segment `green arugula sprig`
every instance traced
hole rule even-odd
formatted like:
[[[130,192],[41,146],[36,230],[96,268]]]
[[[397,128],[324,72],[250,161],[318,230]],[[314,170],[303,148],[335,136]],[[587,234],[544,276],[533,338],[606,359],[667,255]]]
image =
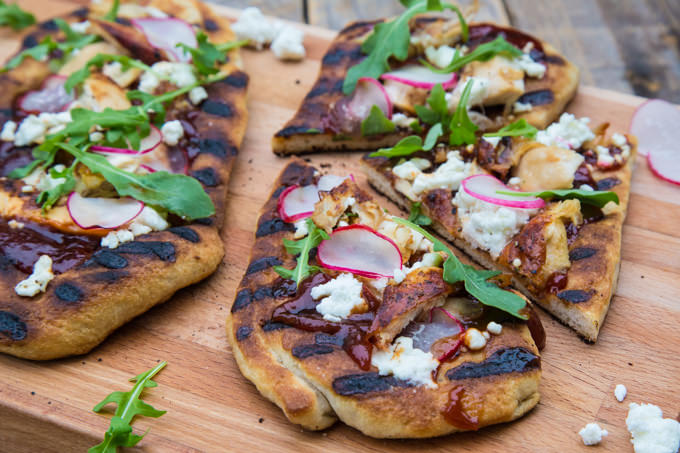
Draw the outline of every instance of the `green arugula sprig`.
[[[119,447],[132,447],[138,444],[146,434],[139,435],[133,434],[131,424],[135,416],[139,415],[149,417],[157,418],[164,415],[167,411],[158,410],[141,400],[141,395],[145,388],[157,387],[157,383],[151,379],[162,369],[166,366],[167,362],[163,361],[153,368],[131,379],[135,384],[129,392],[116,391],[111,393],[92,409],[96,413],[100,413],[104,406],[111,403],[118,404],[109,426],[105,434],[104,439],[101,443],[88,449],[88,453],[116,453]]]
[[[515,293],[502,289],[487,280],[500,274],[499,271],[479,270],[470,265],[464,264],[456,257],[450,249],[421,227],[410,221],[394,217],[393,221],[407,226],[421,233],[434,244],[434,252],[444,252],[448,256],[443,265],[443,280],[451,284],[463,282],[467,292],[484,304],[495,307],[521,319],[527,319],[526,315],[522,314],[521,310],[526,307],[526,301]]]
[[[235,41],[217,44],[212,43],[208,40],[208,36],[204,32],[199,30],[196,35],[198,45],[196,48],[188,46],[183,43],[178,43],[176,47],[179,47],[192,56],[192,62],[197,71],[201,74],[206,75],[216,74],[219,70],[216,63],[225,63],[227,60],[227,53],[233,49],[246,45],[250,41],[246,40]]]
[[[446,67],[440,68],[434,66],[425,60],[421,60],[422,63],[434,72],[441,73],[449,73],[456,72],[468,64],[474,61],[487,61],[498,55],[506,55],[512,57],[519,57],[523,55],[522,51],[507,41],[500,35],[494,40],[480,45],[466,55],[461,56],[457,48],[452,60]]]
[[[383,148],[370,154],[369,157],[397,157],[410,155],[418,151],[429,151],[435,146],[439,138],[442,134],[442,124],[438,123],[433,126],[429,129],[424,142],[420,136],[409,136],[402,139],[393,147],[389,148]]]
[[[392,132],[396,129],[395,124],[385,116],[381,109],[377,106],[373,105],[368,115],[361,123],[361,132],[363,136],[368,136]]]
[[[474,79],[469,79],[464,88],[458,104],[450,123],[449,128],[450,129],[449,144],[453,146],[459,146],[465,144],[474,144],[476,139],[475,133],[478,128],[469,118],[468,113],[468,104],[471,91],[474,83]]]
[[[441,11],[448,9],[456,11],[462,27],[463,40],[467,42],[468,30],[467,25],[459,9],[453,5],[443,3],[439,0],[409,0],[401,2],[407,9],[398,17],[390,21],[377,24],[372,32],[362,44],[361,49],[367,56],[363,61],[350,68],[344,80],[343,87],[343,92],[347,95],[353,92],[360,77],[367,77],[378,78],[384,73],[390,70],[389,59],[394,58],[399,61],[403,61],[407,58],[410,41],[410,34],[409,21],[413,16],[430,11]]]
[[[27,27],[36,23],[34,15],[21,9],[17,4],[7,4],[4,0],[0,0],[0,26],[9,26],[15,31],[19,31]]]
[[[292,255],[298,255],[296,267],[291,270],[279,265],[273,267],[274,271],[278,273],[282,278],[295,281],[297,286],[305,279],[311,275],[320,271],[320,267],[309,264],[309,252],[320,244],[322,240],[330,238],[324,230],[317,227],[314,223],[311,218],[306,218],[306,224],[309,234],[304,238],[296,241],[292,240],[284,239],[283,242],[287,252]]]
[[[115,21],[118,15],[119,5],[120,1],[118,0],[114,0],[110,9],[109,10],[102,19],[110,22]]]
[[[560,190],[550,190],[534,192],[500,191],[495,192],[499,194],[516,196],[521,197],[536,197],[541,198],[547,201],[555,199],[558,200],[573,199],[577,199],[583,203],[602,208],[611,201],[618,205],[620,201],[617,194],[612,191],[590,191],[578,189],[564,189]]]
[[[117,62],[121,64],[121,70],[125,71],[133,67],[154,73],[156,77],[162,80],[167,79],[157,74],[147,65],[140,61],[125,55],[99,54],[92,58],[80,69],[72,73],[67,79],[64,85],[65,91],[70,92],[76,87],[82,84],[91,74],[91,66],[102,68],[106,63]]]
[[[535,127],[530,124],[523,118],[522,118],[502,128],[496,132],[488,133],[483,134],[483,137],[503,137],[508,136],[512,137],[523,136],[531,139],[535,138],[538,131]]]
[[[415,202],[411,204],[410,214],[408,220],[409,221],[421,226],[428,226],[432,224],[432,219],[422,213],[421,208],[421,202]]]

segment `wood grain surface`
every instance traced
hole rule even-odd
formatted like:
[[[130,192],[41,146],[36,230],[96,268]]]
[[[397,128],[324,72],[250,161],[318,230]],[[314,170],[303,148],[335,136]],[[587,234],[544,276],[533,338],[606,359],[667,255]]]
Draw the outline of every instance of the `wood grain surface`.
[[[157,377],[158,387],[147,391],[145,400],[168,413],[159,419],[139,418],[133,426],[138,434],[150,429],[137,451],[160,452],[226,451],[243,452],[413,452],[621,452],[632,451],[625,423],[629,402],[649,402],[660,406],[667,417],[675,418],[680,410],[680,300],[680,188],[654,178],[641,158],[634,174],[629,216],[624,229],[621,274],[617,293],[597,344],[587,344],[544,312],[540,313],[548,335],[548,344],[543,353],[542,399],[538,406],[520,421],[472,433],[419,441],[386,441],[370,439],[340,423],[322,433],[306,432],[288,422],[278,408],[265,400],[239,372],[225,338],[224,320],[248,261],[257,214],[270,190],[270,184],[288,159],[274,157],[270,150],[270,136],[288,119],[313,82],[331,33],[306,27],[306,44],[309,56],[303,63],[286,64],[276,61],[270,52],[244,51],[245,66],[251,77],[249,109],[251,114],[247,135],[230,183],[225,231],[226,255],[222,267],[207,281],[178,293],[175,297],[115,332],[106,342],[85,356],[41,363],[0,356],[0,452],[79,452],[99,442],[109,424],[109,417],[92,413],[91,408],[112,390],[129,390],[129,378],[165,359],[170,363]],[[567,110],[593,118],[593,122],[610,121],[614,130],[626,131],[633,110],[643,99],[584,86]],[[351,170],[365,188],[367,184],[358,169],[359,154],[312,154],[312,164],[331,164],[329,171],[344,174]],[[598,450],[583,446],[577,431],[593,420],[610,432]],[[19,1],[43,18],[67,10],[76,3],[63,0]],[[16,35],[0,34],[2,58],[16,46]],[[619,404],[612,394],[616,384],[626,384],[629,392],[625,402]]]

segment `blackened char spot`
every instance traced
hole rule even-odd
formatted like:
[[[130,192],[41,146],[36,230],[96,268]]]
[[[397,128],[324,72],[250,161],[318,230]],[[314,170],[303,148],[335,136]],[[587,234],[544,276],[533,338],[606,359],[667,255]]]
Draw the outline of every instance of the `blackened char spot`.
[[[343,59],[348,58],[350,62],[359,59],[362,55],[360,45],[354,43],[349,49],[344,46],[335,46],[328,51],[324,56],[322,60],[322,65],[327,65],[334,66],[339,64]]]
[[[220,28],[218,24],[213,20],[212,19],[206,18],[203,24],[204,28],[208,31],[216,31]]]
[[[29,34],[23,39],[22,44],[22,49],[26,49],[34,47],[38,45],[39,41],[38,37],[34,34]]]
[[[197,243],[200,242],[200,236],[192,229],[188,227],[184,226],[173,227],[168,229],[168,231],[176,235],[181,238],[193,243]]]
[[[311,127],[303,125],[301,126],[289,126],[282,129],[276,133],[276,137],[287,137],[299,134],[303,134],[307,133],[310,128]]]
[[[362,29],[371,26],[371,27],[383,20],[375,20],[373,21],[359,21],[351,23],[341,30],[339,34],[343,35],[358,29]]]
[[[124,271],[102,271],[89,275],[89,280],[99,283],[112,283],[117,281],[124,277],[126,277],[130,274]]]
[[[209,217],[204,217],[206,218],[202,218],[194,220],[194,224],[195,223],[202,225],[210,226],[214,223],[213,219]]]
[[[297,293],[297,286],[296,281],[290,280],[279,279],[278,283],[275,283],[273,287],[272,296],[277,299],[291,297]]]
[[[343,91],[342,90],[344,79],[330,78],[322,77],[314,86],[308,93],[305,97],[306,100],[325,94],[339,93]]]
[[[120,17],[116,17],[115,20],[115,22],[120,24],[122,25],[131,26],[132,24],[130,20],[126,18]]]
[[[587,302],[592,297],[592,293],[587,291],[579,290],[566,290],[557,294],[557,297],[565,301],[572,303],[580,303]]]
[[[4,254],[0,254],[0,271],[5,272],[9,270],[13,267],[14,263],[12,260],[5,255]]]
[[[293,356],[299,359],[304,359],[316,355],[321,355],[331,353],[335,350],[333,347],[325,345],[311,344],[305,345],[299,345],[292,348],[291,352]]]
[[[84,297],[82,290],[74,284],[70,283],[63,283],[56,287],[54,292],[58,299],[63,301],[72,303],[80,301]]]
[[[102,266],[111,269],[120,269],[125,267],[128,265],[128,261],[117,253],[111,251],[106,249],[101,249],[94,253],[91,260],[90,260],[85,264],[89,264],[92,260],[93,261]]]
[[[237,293],[237,295],[231,309],[232,313],[236,312],[246,307],[252,303],[252,292],[248,289],[243,289]]]
[[[613,187],[621,183],[620,179],[616,177],[608,177],[610,178],[605,178],[598,181],[597,182],[597,190],[604,191],[610,190]]]
[[[233,109],[231,105],[221,102],[208,99],[203,102],[202,106],[202,110],[207,113],[213,115],[227,118],[233,116]]]
[[[278,198],[283,191],[288,187],[284,185],[283,185],[279,187],[272,193],[272,194],[271,198],[273,199]]]
[[[199,146],[200,152],[205,153],[211,154],[220,157],[226,157],[232,155],[237,155],[238,149],[234,145],[224,140],[206,138],[199,141]]]
[[[220,82],[231,86],[237,88],[242,88],[247,86],[249,78],[247,74],[243,72],[239,71],[231,74]]]
[[[569,257],[570,261],[576,261],[588,258],[596,254],[597,250],[593,248],[587,247],[578,247],[569,252]]]
[[[315,336],[315,343],[318,345],[328,345],[343,346],[344,342],[344,337],[337,335],[331,335],[324,333],[317,333]]]
[[[238,341],[242,341],[248,338],[253,330],[252,327],[246,326],[243,326],[239,327],[236,333],[236,338]]]
[[[163,261],[174,262],[175,260],[175,248],[171,242],[151,241],[141,242],[135,241],[122,244],[116,249],[118,253],[135,254],[140,254],[144,255],[153,254]]]
[[[269,321],[266,322],[266,323],[262,325],[262,330],[266,332],[280,330],[293,327],[286,324],[277,322]]]
[[[27,326],[16,314],[5,311],[0,311],[0,333],[4,335],[12,340],[17,341],[23,340],[27,334]]]
[[[485,360],[481,362],[468,362],[447,371],[446,376],[449,380],[458,380],[474,378],[479,378],[515,372],[525,372],[540,368],[540,358],[526,349],[518,347],[506,348],[496,351],[489,357]]]
[[[274,256],[267,256],[255,260],[251,262],[247,269],[246,274],[247,275],[258,272],[276,265],[282,264],[282,261],[278,257]]]
[[[392,376],[381,376],[375,373],[366,373],[347,375],[335,379],[332,385],[335,392],[340,395],[344,396],[348,396],[373,392],[379,392],[388,390],[392,387],[397,386],[408,386],[407,382],[398,380]]]
[[[274,234],[281,231],[295,231],[295,226],[291,223],[287,223],[279,218],[276,218],[259,223],[256,234],[257,238],[269,235]]]
[[[85,7],[82,7],[72,12],[72,15],[79,18],[84,19],[88,16],[89,12],[89,8]]]
[[[273,293],[273,289],[270,287],[259,287],[253,294],[253,298],[258,301],[269,297],[272,297]]]
[[[192,172],[191,175],[204,185],[208,187],[213,187],[218,185],[220,181],[218,176],[214,169],[210,168],[204,168]]]
[[[55,31],[59,29],[56,22],[52,19],[45,21],[40,24],[40,29],[50,31]]]
[[[538,106],[542,105],[551,104],[554,100],[554,96],[553,92],[549,89],[543,89],[530,92],[523,94],[518,100],[518,102],[527,103],[533,106]]]

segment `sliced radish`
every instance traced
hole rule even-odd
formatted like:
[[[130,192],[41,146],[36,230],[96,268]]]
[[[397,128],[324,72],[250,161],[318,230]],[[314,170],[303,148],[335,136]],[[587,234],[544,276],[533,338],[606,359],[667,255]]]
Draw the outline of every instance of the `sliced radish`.
[[[139,150],[128,148],[118,148],[95,145],[91,147],[91,150],[97,152],[124,154],[144,154],[152,151],[161,143],[163,136],[160,130],[151,124],[151,129],[149,135],[142,139],[140,142]]]
[[[368,117],[371,109],[374,105],[378,107],[388,119],[392,117],[392,104],[386,90],[380,82],[373,78],[363,77],[358,79],[358,82],[352,98],[347,106],[351,116],[362,120]]]
[[[428,322],[412,322],[405,330],[404,335],[409,336],[413,338],[413,347],[417,348],[426,352],[430,352],[435,344],[437,346],[438,360],[441,361],[448,359],[460,345],[458,342],[462,342],[460,335],[465,329],[461,322],[450,313],[442,308],[433,308],[430,312],[430,318]]]
[[[507,207],[527,209],[535,209],[545,207],[545,202],[542,198],[507,195],[498,193],[500,191],[520,192],[506,186],[500,180],[490,175],[482,174],[467,177],[462,181],[461,185],[465,192],[474,197],[483,201],[497,205]]]
[[[29,91],[21,97],[18,103],[20,109],[28,113],[55,113],[65,110],[68,106],[75,98],[72,93],[67,93],[64,87],[65,82],[67,78],[65,76],[53,75],[46,78],[42,85],[40,90]]]
[[[280,196],[278,202],[278,211],[281,218],[286,222],[293,222],[311,216],[314,211],[314,206],[319,200],[319,192],[316,185],[310,185],[304,186],[294,185],[283,191]]]
[[[322,266],[328,269],[350,272],[354,274],[370,278],[392,277],[394,270],[402,268],[402,257],[398,247],[391,239],[379,233],[366,225],[356,224],[335,229],[329,239],[322,241],[318,248],[317,259]]]
[[[138,216],[144,207],[144,203],[132,198],[87,198],[83,197],[76,192],[72,192],[68,197],[67,206],[68,211],[72,219],[80,228],[87,229],[97,228],[112,229],[117,228],[129,222]]]
[[[330,174],[321,176],[317,184],[317,186],[319,191],[329,191],[343,183],[346,179],[350,178],[353,182],[354,180],[353,175],[345,176],[339,176]]]
[[[457,85],[458,77],[456,72],[445,74],[435,72],[425,66],[412,64],[414,65],[408,65],[390,72],[383,74],[381,78],[387,80],[392,80],[415,87],[430,90],[437,84],[441,84],[443,89],[447,90]]]
[[[151,45],[166,52],[180,62],[191,62],[192,56],[176,45],[181,43],[193,48],[197,48],[197,41],[195,32],[191,24],[180,19],[174,18],[140,18],[131,20],[134,26],[144,33],[145,36]]]

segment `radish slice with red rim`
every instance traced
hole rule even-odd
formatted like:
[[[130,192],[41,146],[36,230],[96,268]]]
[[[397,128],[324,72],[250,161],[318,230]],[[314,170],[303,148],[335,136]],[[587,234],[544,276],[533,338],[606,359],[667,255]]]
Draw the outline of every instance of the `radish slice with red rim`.
[[[24,112],[37,114],[40,113],[55,113],[63,111],[75,100],[73,93],[67,93],[64,87],[66,76],[53,75],[46,78],[42,85],[40,90],[29,91],[21,97],[18,103],[19,108]]]
[[[392,117],[392,104],[386,90],[380,82],[373,78],[363,77],[358,79],[358,83],[351,99],[347,106],[350,113],[353,117],[363,120],[368,117],[371,109],[374,105],[378,107],[388,119]]]
[[[91,150],[97,152],[127,154],[144,154],[152,151],[162,142],[163,136],[160,130],[151,124],[151,129],[149,135],[142,139],[141,138],[139,150],[127,148],[117,148],[105,146],[95,145],[91,147]]]
[[[369,278],[393,277],[394,269],[402,269],[402,256],[397,245],[392,240],[369,227],[361,224],[355,224],[335,229],[327,240],[322,241],[318,247],[317,259],[322,266],[328,269],[348,272]]]
[[[458,81],[457,73],[453,72],[448,74],[437,73],[426,67],[421,65],[407,65],[403,67],[386,73],[381,76],[382,79],[391,80],[418,88],[430,90],[437,84],[441,84],[443,89],[447,90],[455,86]]]
[[[536,197],[516,196],[497,193],[500,191],[519,192],[508,187],[495,177],[485,174],[480,174],[467,177],[462,181],[461,185],[464,191],[471,196],[486,202],[501,206],[508,207],[526,209],[537,209],[545,206],[545,200]]]
[[[72,192],[68,197],[67,206],[68,211],[72,219],[80,228],[85,229],[99,228],[110,229],[117,228],[131,221],[139,215],[144,207],[144,203],[132,198],[89,198],[83,197],[76,192]]]
[[[304,186],[294,185],[283,191],[279,197],[278,204],[278,211],[281,218],[286,222],[293,222],[311,216],[314,211],[314,206],[319,200],[319,195],[317,185],[310,185]]]
[[[135,27],[142,31],[151,45],[166,52],[180,62],[190,62],[192,59],[191,55],[176,45],[181,43],[193,48],[197,48],[197,41],[195,32],[191,24],[180,19],[174,18],[139,18],[130,20]]]

